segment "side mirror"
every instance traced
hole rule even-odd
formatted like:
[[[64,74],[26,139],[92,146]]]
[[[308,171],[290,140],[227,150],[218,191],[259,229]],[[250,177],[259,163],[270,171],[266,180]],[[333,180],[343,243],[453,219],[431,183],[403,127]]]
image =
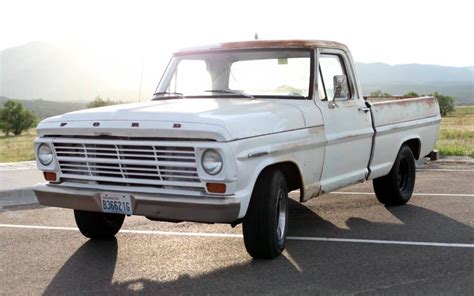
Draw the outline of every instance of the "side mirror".
[[[346,92],[348,88],[347,85],[347,77],[344,75],[335,75],[333,78],[333,82],[334,96],[333,100],[338,99],[343,99],[347,98],[347,92]]]

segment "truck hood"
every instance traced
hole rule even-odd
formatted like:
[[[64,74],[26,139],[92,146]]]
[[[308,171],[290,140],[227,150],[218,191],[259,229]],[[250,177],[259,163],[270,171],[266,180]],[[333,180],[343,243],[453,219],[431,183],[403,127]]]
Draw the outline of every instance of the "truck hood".
[[[304,128],[305,122],[301,110],[288,101],[279,99],[239,99],[217,98],[215,99],[170,99],[118,105],[83,110],[49,118],[40,123],[38,130],[39,134],[51,133],[60,134],[71,134],[71,128],[75,128],[76,132],[80,130],[82,134],[90,130],[94,130],[94,134],[104,133],[118,136],[116,128],[120,125],[122,133],[125,126],[129,130],[133,130],[135,136],[148,127],[147,136],[154,137],[153,131],[161,136],[165,135],[169,136],[170,131],[176,137],[209,137],[210,134],[214,134],[213,139],[227,141]],[[200,130],[207,130],[207,135],[201,135]],[[130,122],[134,122],[135,128],[131,127]],[[179,131],[188,132],[180,135]],[[46,128],[50,132],[41,131]]]

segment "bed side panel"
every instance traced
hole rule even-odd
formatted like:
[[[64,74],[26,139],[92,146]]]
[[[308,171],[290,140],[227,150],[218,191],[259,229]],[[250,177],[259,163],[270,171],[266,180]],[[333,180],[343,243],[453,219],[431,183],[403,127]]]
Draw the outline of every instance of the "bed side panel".
[[[440,116],[438,103],[435,97],[423,97],[421,98],[408,99],[374,103],[372,106],[372,111],[375,129],[375,140],[373,157],[370,164],[370,174],[369,179],[373,179],[388,174],[390,171],[397,154],[402,144],[407,141],[413,139],[417,139],[421,143],[420,152],[420,158],[430,153],[437,142],[441,117]]]

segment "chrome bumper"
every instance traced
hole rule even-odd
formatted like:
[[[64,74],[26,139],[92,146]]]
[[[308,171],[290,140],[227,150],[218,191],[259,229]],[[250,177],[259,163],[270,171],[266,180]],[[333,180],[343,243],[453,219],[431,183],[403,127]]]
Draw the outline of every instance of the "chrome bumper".
[[[139,215],[158,220],[169,221],[189,221],[211,223],[232,223],[238,219],[240,207],[240,202],[237,198],[225,197],[206,196],[196,197],[186,197],[154,194],[130,193],[132,197],[133,209],[133,215]],[[102,190],[69,188],[43,183],[35,186],[33,190],[38,200],[41,205],[89,211],[101,212],[100,194]]]

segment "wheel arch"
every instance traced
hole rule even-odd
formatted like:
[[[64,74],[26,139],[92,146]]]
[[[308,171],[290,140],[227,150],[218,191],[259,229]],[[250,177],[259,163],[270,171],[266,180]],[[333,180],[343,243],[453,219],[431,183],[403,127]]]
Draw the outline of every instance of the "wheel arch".
[[[298,165],[294,161],[288,160],[281,161],[274,163],[266,164],[258,173],[253,184],[252,193],[257,185],[258,181],[262,175],[264,173],[270,170],[278,169],[282,172],[287,182],[288,192],[298,189],[300,189],[300,201],[304,195],[304,186],[301,171]]]
[[[421,142],[419,138],[417,137],[415,137],[404,141],[400,147],[399,150],[403,145],[407,145],[412,151],[415,158],[417,161],[420,157],[421,146]]]
[[[301,173],[299,168],[295,162],[289,161],[284,161],[267,166],[265,169],[277,169],[281,171],[285,177],[287,184],[289,192],[298,189],[302,190],[301,191],[300,195],[303,196],[303,181]]]

